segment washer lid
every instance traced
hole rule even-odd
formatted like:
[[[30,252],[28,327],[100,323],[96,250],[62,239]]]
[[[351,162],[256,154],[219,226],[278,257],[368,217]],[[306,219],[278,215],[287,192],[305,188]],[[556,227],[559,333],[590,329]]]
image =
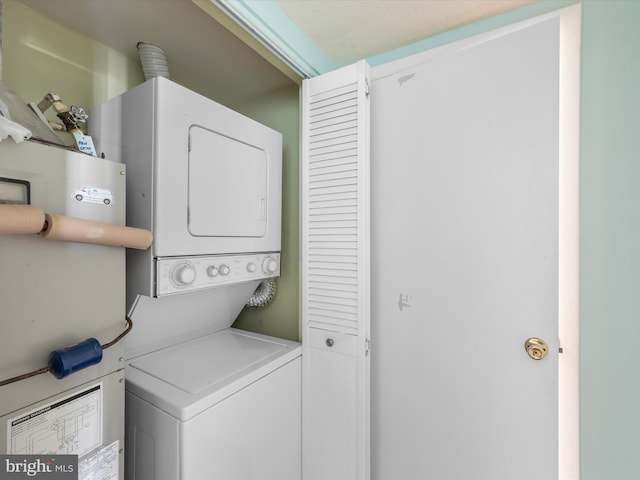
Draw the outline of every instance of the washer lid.
[[[255,338],[226,330],[219,333],[194,340],[146,355],[132,362],[130,366],[167,383],[187,393],[197,394],[275,355],[287,348],[287,344],[277,342],[277,339],[269,340]]]

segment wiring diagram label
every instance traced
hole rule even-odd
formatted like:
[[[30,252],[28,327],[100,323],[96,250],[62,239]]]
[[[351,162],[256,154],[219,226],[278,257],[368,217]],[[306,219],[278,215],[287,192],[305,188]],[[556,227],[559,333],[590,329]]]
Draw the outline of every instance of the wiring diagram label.
[[[102,445],[103,391],[103,385],[99,383],[88,388],[36,408],[8,420],[7,431],[8,454],[73,454],[81,456]]]

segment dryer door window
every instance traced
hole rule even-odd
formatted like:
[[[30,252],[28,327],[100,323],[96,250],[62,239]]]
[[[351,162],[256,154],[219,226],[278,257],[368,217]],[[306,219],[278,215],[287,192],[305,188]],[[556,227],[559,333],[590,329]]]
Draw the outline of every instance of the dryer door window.
[[[194,236],[225,237],[262,237],[266,234],[267,224],[267,198],[268,158],[265,151],[221,134],[198,126],[191,126],[190,131],[189,176],[188,200],[189,204],[189,232]]]

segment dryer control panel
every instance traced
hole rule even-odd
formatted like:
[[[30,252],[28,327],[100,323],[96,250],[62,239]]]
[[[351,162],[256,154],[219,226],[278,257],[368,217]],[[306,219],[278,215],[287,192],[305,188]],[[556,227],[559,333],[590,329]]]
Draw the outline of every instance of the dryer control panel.
[[[280,252],[261,254],[221,255],[156,258],[156,269],[155,296],[159,297],[164,295],[252,281],[280,276]]]

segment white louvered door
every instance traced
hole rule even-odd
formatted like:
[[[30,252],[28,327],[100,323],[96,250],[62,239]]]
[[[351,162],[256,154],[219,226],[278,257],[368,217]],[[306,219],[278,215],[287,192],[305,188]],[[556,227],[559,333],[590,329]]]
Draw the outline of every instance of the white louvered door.
[[[369,67],[363,60],[355,64],[303,82],[302,129],[302,270],[303,386],[303,478],[307,480],[368,479],[370,475],[369,458],[369,331],[370,316],[369,243],[369,111],[368,88]]]

